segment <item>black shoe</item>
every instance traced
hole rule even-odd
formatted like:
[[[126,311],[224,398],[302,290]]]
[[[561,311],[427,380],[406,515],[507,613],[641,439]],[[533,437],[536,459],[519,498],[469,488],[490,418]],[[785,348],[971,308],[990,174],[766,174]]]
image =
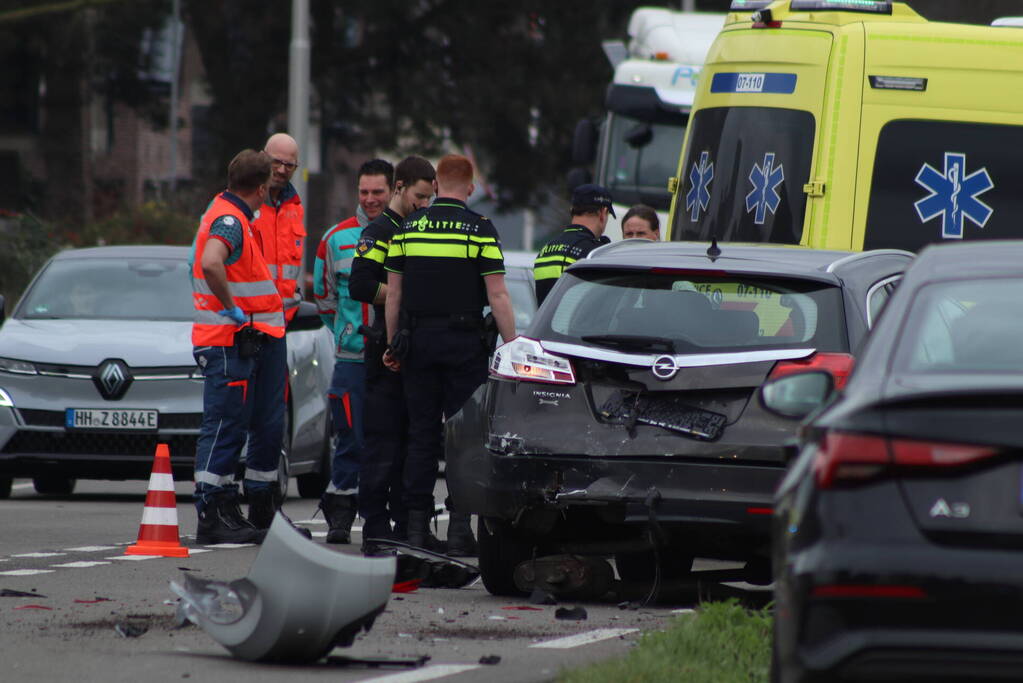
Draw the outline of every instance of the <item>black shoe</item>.
[[[366,556],[376,556],[394,554],[394,549],[386,545],[374,542],[380,540],[395,540],[395,535],[391,528],[390,523],[386,515],[378,517],[374,515],[366,519],[362,529],[362,537],[361,552]]]
[[[325,494],[321,497],[320,506],[328,524],[328,532],[326,538],[326,543],[333,544],[351,544],[351,529],[356,513],[356,495]]]
[[[250,489],[246,491],[246,497],[249,502],[249,510],[248,521],[256,528],[266,532],[269,528],[276,513],[279,512],[286,521],[306,538],[311,539],[312,535],[309,529],[295,525],[289,517],[282,510],[283,497],[280,492],[279,485],[275,481],[270,487],[259,489]]]
[[[429,523],[432,517],[432,510],[410,510],[408,512],[408,525],[407,530],[408,544],[414,546],[439,553],[447,553],[447,544],[434,536],[429,529]]]
[[[450,514],[447,537],[448,555],[458,557],[471,557],[478,555],[478,546],[470,525],[471,515],[465,513],[451,512]]]
[[[258,529],[245,519],[240,510],[237,494],[234,490],[226,490],[212,495],[203,509],[199,512],[196,539],[197,544],[209,545],[224,543],[262,543],[266,532]]]

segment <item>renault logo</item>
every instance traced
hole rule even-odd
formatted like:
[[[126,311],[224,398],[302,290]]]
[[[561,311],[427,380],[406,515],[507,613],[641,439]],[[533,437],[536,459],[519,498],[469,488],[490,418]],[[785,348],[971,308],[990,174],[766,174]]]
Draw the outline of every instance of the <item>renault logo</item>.
[[[679,369],[674,357],[669,355],[662,355],[655,359],[652,366],[652,371],[656,378],[660,380],[665,381],[672,379],[677,373]]]
[[[116,359],[107,359],[99,365],[96,372],[93,376],[93,381],[103,398],[107,400],[119,400],[123,397],[133,380],[127,365],[123,361]]]

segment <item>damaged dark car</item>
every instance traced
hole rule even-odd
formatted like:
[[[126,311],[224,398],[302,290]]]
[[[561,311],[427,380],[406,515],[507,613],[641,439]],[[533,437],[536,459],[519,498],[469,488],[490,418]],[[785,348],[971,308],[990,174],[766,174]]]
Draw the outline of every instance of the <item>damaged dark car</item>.
[[[745,562],[748,580],[770,582],[770,521],[773,493],[785,470],[786,453],[799,422],[766,412],[755,399],[757,388],[770,378],[806,371],[828,371],[839,386],[852,368],[853,355],[914,255],[894,250],[855,253],[794,248],[627,241],[601,248],[566,271],[524,334],[497,349],[491,359],[490,379],[446,425],[447,480],[455,508],[480,515],[480,568],[485,586],[492,594],[519,594],[514,572],[521,563],[541,556],[567,554],[613,557],[622,581],[685,578],[696,556]]]

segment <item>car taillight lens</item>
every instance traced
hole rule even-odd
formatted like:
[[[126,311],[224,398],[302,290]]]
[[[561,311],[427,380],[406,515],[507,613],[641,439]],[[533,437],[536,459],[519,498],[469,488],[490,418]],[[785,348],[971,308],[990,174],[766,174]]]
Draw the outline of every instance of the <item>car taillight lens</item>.
[[[844,353],[816,353],[807,358],[793,361],[779,361],[772,370],[768,378],[769,380],[793,374],[810,371],[825,371],[833,376],[836,389],[842,389],[845,385],[854,365],[854,359],[852,355]]]
[[[827,433],[821,441],[814,465],[815,477],[819,488],[829,488],[864,481],[891,470],[906,470],[917,471],[927,468],[941,468],[961,466],[997,455],[999,450],[990,447],[903,439],[890,439],[879,436],[833,431]]]
[[[575,378],[571,363],[568,359],[548,353],[538,341],[523,337],[517,337],[511,341],[497,348],[494,353],[489,372],[496,376],[526,381],[562,384],[575,384]]]

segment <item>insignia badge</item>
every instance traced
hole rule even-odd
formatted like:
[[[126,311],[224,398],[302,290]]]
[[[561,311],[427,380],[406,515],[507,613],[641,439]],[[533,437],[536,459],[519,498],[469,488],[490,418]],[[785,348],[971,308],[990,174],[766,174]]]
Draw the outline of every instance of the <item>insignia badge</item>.
[[[375,244],[375,239],[363,237],[359,239],[356,247],[356,251],[359,256],[363,256],[373,248]]]
[[[746,195],[746,207],[747,213],[754,213],[754,222],[758,225],[764,224],[768,213],[775,214],[781,201],[781,197],[778,192],[778,188],[784,180],[784,170],[782,164],[775,164],[775,153],[769,152],[764,155],[763,164],[755,164],[749,175],[749,180],[754,189]]]
[[[651,370],[658,380],[667,381],[673,378],[678,372],[679,368],[673,356],[669,355],[663,355],[656,358],[653,363]]]
[[[699,160],[693,163],[689,177],[692,187],[686,195],[686,210],[690,212],[690,221],[695,222],[699,221],[701,211],[707,210],[711,197],[709,187],[714,177],[714,163],[710,159],[708,151],[702,151]]]
[[[222,219],[223,224],[226,225],[232,225],[235,223],[235,219],[231,216],[224,216]]]
[[[915,179],[916,183],[929,192],[928,196],[915,202],[914,206],[921,221],[925,223],[937,217],[942,219],[942,239],[963,239],[965,222],[969,221],[983,229],[993,213],[993,209],[978,197],[995,187],[994,183],[985,166],[967,174],[966,154],[945,152],[944,157],[944,171],[939,170],[926,163],[921,168]]]

